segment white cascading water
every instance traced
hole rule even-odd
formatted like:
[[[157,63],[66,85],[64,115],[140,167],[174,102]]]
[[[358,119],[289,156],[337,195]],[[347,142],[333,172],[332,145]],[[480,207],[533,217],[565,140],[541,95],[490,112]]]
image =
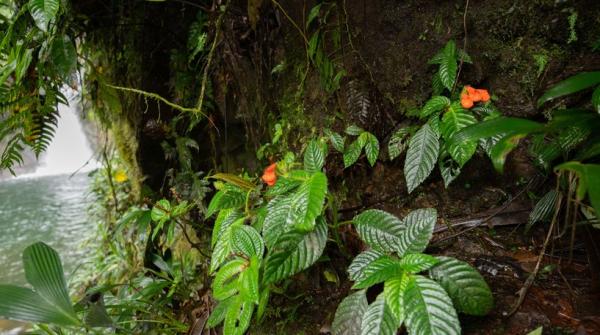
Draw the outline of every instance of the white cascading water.
[[[65,174],[71,174],[75,172],[87,172],[99,167],[99,164],[95,158],[77,115],[77,110],[75,107],[78,103],[77,98],[71,96],[69,106],[63,104],[59,105],[59,112],[60,116],[55,134],[52,141],[47,149],[40,157],[40,163],[35,172],[19,176],[19,178],[29,178],[43,176]]]

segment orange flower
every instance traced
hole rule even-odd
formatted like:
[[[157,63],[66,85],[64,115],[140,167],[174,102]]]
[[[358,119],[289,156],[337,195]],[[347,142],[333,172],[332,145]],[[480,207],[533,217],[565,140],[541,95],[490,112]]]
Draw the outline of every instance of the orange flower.
[[[483,89],[480,89],[479,92],[481,97],[481,101],[486,102],[490,100],[490,96],[487,90]]]
[[[472,107],[473,107],[474,104],[472,99],[467,95],[461,97],[461,106],[464,108],[468,109]]]
[[[273,186],[276,182],[277,178],[276,171],[276,163],[273,163],[266,168],[261,178],[268,186]]]

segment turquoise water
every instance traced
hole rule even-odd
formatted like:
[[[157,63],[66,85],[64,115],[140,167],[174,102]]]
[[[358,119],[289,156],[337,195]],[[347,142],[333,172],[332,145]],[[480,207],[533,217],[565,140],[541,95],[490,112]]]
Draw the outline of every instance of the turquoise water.
[[[28,245],[40,241],[44,242],[54,248],[60,254],[67,277],[73,271],[86,260],[89,253],[81,244],[95,233],[94,224],[88,219],[87,210],[92,199],[88,192],[90,178],[85,174],[79,174],[69,178],[69,175],[59,175],[16,179],[0,181],[0,283],[9,283],[22,285],[26,284],[22,264],[22,252]]]

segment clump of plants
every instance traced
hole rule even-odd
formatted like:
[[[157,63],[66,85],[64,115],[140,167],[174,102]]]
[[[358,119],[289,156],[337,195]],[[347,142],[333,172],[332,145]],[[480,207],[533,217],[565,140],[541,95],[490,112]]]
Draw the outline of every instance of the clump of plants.
[[[457,316],[457,312],[473,315],[486,315],[493,306],[493,296],[483,277],[469,264],[451,257],[423,254],[432,235],[437,217],[435,209],[418,209],[410,213],[402,220],[386,212],[379,210],[368,210],[356,216],[352,221],[361,239],[371,248],[357,256],[348,268],[349,278],[355,282],[352,288],[358,291],[351,294],[341,302],[336,312],[332,327],[333,334],[395,334],[402,325],[406,326],[409,334],[460,334],[460,323]],[[375,285],[381,283],[385,286],[374,302],[369,303],[365,291]]]

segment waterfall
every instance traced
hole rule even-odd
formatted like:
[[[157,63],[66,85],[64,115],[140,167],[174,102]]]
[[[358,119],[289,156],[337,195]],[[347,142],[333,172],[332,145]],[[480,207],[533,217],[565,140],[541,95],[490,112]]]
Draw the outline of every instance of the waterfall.
[[[19,178],[28,177],[28,178],[42,176],[65,174],[71,174],[75,172],[88,172],[101,166],[95,158],[83,129],[82,125],[77,115],[77,109],[78,99],[71,94],[69,105],[60,104],[58,108],[60,116],[54,137],[48,148],[40,157],[40,163],[36,169],[35,172],[19,176]]]

